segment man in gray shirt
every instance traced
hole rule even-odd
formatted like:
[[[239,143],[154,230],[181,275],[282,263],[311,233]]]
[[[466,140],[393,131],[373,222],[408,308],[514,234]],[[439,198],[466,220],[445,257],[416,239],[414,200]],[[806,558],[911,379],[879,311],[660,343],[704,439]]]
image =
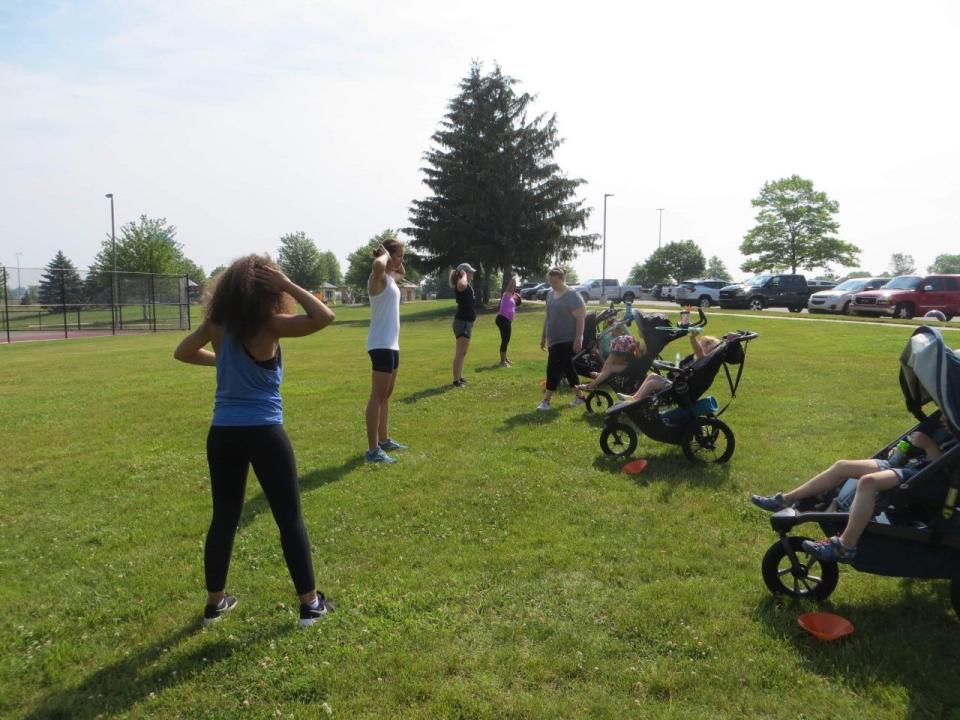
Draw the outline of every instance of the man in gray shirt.
[[[586,310],[584,300],[565,284],[565,272],[559,268],[552,268],[547,275],[551,289],[547,294],[547,304],[541,341],[541,349],[548,349],[547,380],[544,398],[536,408],[540,411],[546,411],[551,409],[550,403],[552,395],[556,390],[562,377],[566,377],[576,395],[571,404],[575,406],[583,405],[585,400],[578,386],[578,377],[572,362],[573,356],[581,351]]]

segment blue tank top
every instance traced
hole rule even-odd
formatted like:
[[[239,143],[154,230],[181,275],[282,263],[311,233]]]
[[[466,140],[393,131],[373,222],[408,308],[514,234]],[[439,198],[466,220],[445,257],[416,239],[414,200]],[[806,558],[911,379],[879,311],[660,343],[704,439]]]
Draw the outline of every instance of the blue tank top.
[[[282,359],[279,345],[274,360],[258,363],[238,340],[226,332],[216,357],[217,384],[212,426],[254,426],[277,425],[283,423],[282,402],[279,390],[282,379]]]

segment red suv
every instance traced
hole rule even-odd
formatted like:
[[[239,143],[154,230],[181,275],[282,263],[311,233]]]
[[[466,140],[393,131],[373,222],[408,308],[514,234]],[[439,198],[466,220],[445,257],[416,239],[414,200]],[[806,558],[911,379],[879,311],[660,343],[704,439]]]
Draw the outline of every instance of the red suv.
[[[915,316],[922,316],[932,310],[939,310],[948,319],[960,315],[960,275],[929,275],[925,277],[911,276],[898,276],[880,289],[861,292],[855,295],[850,310],[854,315],[883,315],[909,319]]]

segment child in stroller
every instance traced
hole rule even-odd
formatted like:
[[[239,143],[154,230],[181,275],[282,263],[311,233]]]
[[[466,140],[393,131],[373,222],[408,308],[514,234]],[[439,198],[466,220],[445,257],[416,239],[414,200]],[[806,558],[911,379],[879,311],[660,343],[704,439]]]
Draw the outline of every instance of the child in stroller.
[[[618,400],[626,402],[638,401],[667,389],[672,386],[672,382],[668,377],[652,371],[645,377],[638,390],[634,394],[617,393]],[[719,345],[720,340],[712,336],[699,337],[699,328],[691,328],[688,334],[693,352],[691,356],[693,360],[699,360],[705,357],[708,353]]]
[[[856,488],[847,523],[842,533],[817,542],[805,540],[802,545],[803,549],[820,560],[850,563],[856,556],[856,546],[863,531],[874,514],[879,494],[891,490],[915,476],[921,469],[940,457],[958,442],[947,427],[945,417],[939,413],[926,419],[916,430],[903,437],[915,451],[910,451],[910,458],[904,463],[896,455],[901,451],[896,447],[880,457],[863,460],[842,460],[788,493],[779,492],[772,496],[752,495],[751,502],[762,509],[773,512],[787,508],[804,499],[816,497],[844,485],[850,479],[856,480]]]
[[[881,495],[877,504],[865,495],[869,518],[857,542],[855,555],[845,558],[857,571],[895,577],[951,580],[950,593],[954,609],[960,616],[960,515],[957,511],[960,494],[960,443],[949,444],[944,441],[945,429],[955,438],[960,438],[960,354],[946,346],[938,329],[922,326],[916,329],[901,355],[900,384],[908,409],[920,422],[901,437],[920,431],[930,436],[938,450],[927,444],[930,461],[920,460],[915,474],[904,473],[905,480]],[[839,535],[854,519],[845,512],[851,493],[856,501],[861,492],[851,492],[858,480],[850,478],[844,485],[814,497],[806,497],[770,516],[770,525],[780,538],[765,552],[761,566],[763,579],[771,593],[821,600],[828,598],[839,581],[838,563],[831,553],[815,550],[817,544],[803,537],[788,534],[797,526],[814,521],[828,537]],[[874,460],[886,460],[899,437],[874,454]],[[939,410],[928,417],[923,407],[933,402]]]
[[[637,311],[633,312],[624,320],[616,320],[616,310],[610,309],[592,319],[592,313],[587,316],[583,351],[574,358],[574,368],[582,376],[591,378],[591,382],[579,387],[588,393],[586,407],[588,412],[598,412],[614,405],[614,395],[600,387],[606,384],[614,393],[631,395],[638,391],[652,365],[666,345],[688,333],[691,328],[702,329],[707,321],[701,309],[699,321],[684,327],[672,327],[667,317],[661,314],[647,314]],[[590,335],[587,331],[601,319],[606,319],[611,325],[591,341],[586,340]],[[604,337],[612,336],[609,355],[603,356]],[[640,340],[629,334],[629,325],[634,322],[639,330]]]
[[[656,441],[680,445],[689,460],[723,463],[731,457],[736,446],[733,431],[718,418],[726,409],[719,410],[715,396],[705,396],[720,369],[724,368],[733,400],[742,375],[745,358],[745,345],[758,334],[748,331],[738,331],[727,334],[701,356],[691,355],[678,365],[655,360],[651,363],[654,369],[668,373],[670,385],[644,400],[622,402],[606,410],[605,425],[600,437],[601,448],[607,455],[628,456],[637,448],[638,431]],[[740,365],[735,379],[731,376],[728,365]],[[661,413],[660,407],[670,408]]]

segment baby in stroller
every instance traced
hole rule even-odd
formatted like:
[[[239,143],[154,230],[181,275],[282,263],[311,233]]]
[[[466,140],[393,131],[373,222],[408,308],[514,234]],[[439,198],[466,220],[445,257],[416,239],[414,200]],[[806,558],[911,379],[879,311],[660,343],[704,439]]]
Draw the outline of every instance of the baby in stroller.
[[[636,392],[631,394],[617,393],[618,400],[625,402],[635,402],[672,387],[672,381],[666,377],[655,372],[650,372],[645,378]],[[720,340],[712,336],[699,337],[699,328],[694,327],[689,329],[688,334],[693,352],[691,357],[685,358],[685,362],[701,360],[720,344]]]
[[[779,492],[770,496],[752,495],[751,500],[755,506],[771,512],[776,512],[792,506],[800,500],[815,497],[841,486],[851,478],[858,480],[846,527],[840,534],[820,541],[805,540],[801,547],[811,555],[825,561],[850,563],[856,558],[856,547],[861,535],[875,513],[879,493],[891,490],[908,481],[925,467],[959,442],[948,428],[945,417],[938,413],[931,416],[905,437],[911,447],[906,457],[898,457],[899,449],[894,446],[886,459],[842,460],[834,463],[831,467],[787,493]]]

